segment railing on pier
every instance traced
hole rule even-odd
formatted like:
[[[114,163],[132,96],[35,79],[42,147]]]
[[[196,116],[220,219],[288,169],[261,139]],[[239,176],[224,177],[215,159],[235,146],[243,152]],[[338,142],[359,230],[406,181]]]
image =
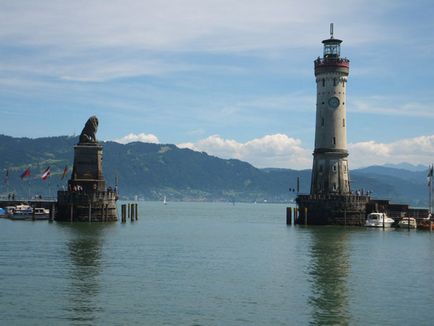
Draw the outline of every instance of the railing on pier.
[[[366,202],[370,200],[370,196],[365,195],[343,194],[316,194],[312,195],[298,195],[297,199],[301,201],[319,200],[330,201],[340,201],[344,200],[349,203]]]

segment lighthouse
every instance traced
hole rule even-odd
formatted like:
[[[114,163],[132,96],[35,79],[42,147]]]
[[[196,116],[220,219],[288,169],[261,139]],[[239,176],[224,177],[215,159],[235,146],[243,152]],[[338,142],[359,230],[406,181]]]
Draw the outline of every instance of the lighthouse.
[[[315,146],[313,156],[313,163],[311,185],[311,194],[346,194],[350,193],[350,189],[348,169],[348,158],[346,128],[346,90],[347,78],[349,74],[349,60],[345,58],[340,58],[340,45],[342,41],[333,37],[333,23],[330,26],[330,38],[322,41],[324,45],[323,54],[322,58],[318,57],[314,62],[317,94],[316,109]]]
[[[330,24],[330,37],[322,41],[323,45],[323,54],[314,61],[314,70],[316,85],[316,121],[310,194],[298,194],[296,201],[299,208],[298,223],[321,225],[333,224],[348,225],[363,225],[365,218],[367,205],[370,199],[368,195],[352,194],[350,186],[346,126],[346,90],[349,71],[349,60],[341,56],[340,49],[342,41],[334,37],[333,24]]]

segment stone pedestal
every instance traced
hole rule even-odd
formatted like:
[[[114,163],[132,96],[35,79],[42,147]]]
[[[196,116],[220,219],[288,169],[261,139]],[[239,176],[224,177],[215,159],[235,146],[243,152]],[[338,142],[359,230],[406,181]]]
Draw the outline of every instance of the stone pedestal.
[[[61,221],[100,222],[117,221],[117,216],[116,203],[117,195],[111,188],[106,189],[105,181],[103,177],[102,168],[102,158],[103,148],[99,143],[93,142],[87,142],[85,143],[80,143],[74,147],[74,164],[71,178],[68,182],[68,191],[58,191],[58,204],[56,220]]]
[[[103,147],[96,143],[86,143],[74,146],[74,162],[72,176],[68,183],[68,187],[71,191],[78,187],[82,187],[84,192],[105,191],[105,182],[102,171],[102,153]]]

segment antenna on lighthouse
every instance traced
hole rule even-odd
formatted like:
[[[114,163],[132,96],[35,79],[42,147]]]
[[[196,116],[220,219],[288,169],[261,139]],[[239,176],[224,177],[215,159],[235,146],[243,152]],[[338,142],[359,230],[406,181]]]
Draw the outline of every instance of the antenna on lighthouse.
[[[333,39],[333,23],[330,23],[330,38]]]

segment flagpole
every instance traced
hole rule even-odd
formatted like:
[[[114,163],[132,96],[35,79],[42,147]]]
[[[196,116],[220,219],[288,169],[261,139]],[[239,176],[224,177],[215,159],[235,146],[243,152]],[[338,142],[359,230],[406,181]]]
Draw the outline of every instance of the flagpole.
[[[434,168],[434,164],[431,164],[429,176],[429,211],[431,215],[432,213],[432,177]]]
[[[28,187],[28,199],[26,200],[30,201],[31,197],[30,199],[30,176],[27,181]]]

